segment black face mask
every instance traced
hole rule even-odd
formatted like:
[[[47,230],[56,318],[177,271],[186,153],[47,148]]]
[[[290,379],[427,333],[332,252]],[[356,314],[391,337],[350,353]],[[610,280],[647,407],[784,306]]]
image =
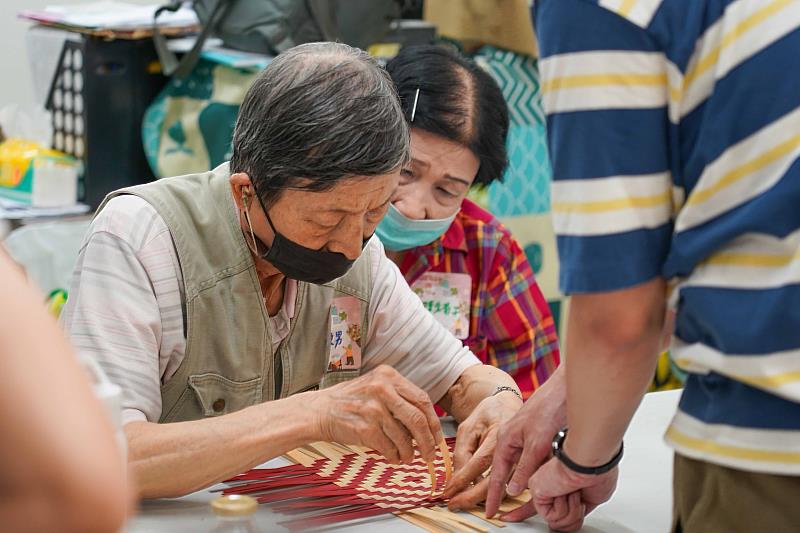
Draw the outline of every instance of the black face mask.
[[[275,229],[268,212],[260,198],[256,195],[274,235],[272,246],[268,247],[259,239],[255,237],[249,215],[246,197],[244,198],[245,214],[256,250],[254,252],[262,259],[270,263],[289,279],[316,284],[324,284],[340,277],[347,273],[355,261],[347,258],[344,254],[312,249],[303,246],[286,238]],[[258,251],[259,243],[268,250],[263,254]],[[369,239],[365,239],[362,243],[362,250],[366,245]]]

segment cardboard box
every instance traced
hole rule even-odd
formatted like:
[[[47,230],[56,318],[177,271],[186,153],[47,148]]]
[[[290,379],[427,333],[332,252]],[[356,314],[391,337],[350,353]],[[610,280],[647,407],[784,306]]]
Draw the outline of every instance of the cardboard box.
[[[426,0],[424,4],[424,19],[436,25],[440,35],[461,41],[469,51],[484,45],[489,45],[538,58],[538,48],[530,15],[530,0]]]
[[[60,207],[73,205],[77,202],[79,163],[72,157],[56,151],[44,148],[34,143],[13,139],[0,143],[0,197],[35,207]]]

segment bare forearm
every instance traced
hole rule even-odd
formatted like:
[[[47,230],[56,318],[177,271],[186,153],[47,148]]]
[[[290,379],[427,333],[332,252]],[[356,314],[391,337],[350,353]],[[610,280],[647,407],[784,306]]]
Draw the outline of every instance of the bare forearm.
[[[570,431],[566,446],[567,453],[580,464],[597,465],[607,462],[618,450],[620,441],[652,378],[658,356],[665,304],[665,284],[660,278],[635,288],[604,295],[576,296],[571,303],[567,342],[567,414]]]
[[[508,386],[519,390],[512,377],[503,371],[495,367],[487,365],[477,365],[467,368],[439,403],[447,412],[451,414],[460,422],[466,419],[475,408],[480,401],[493,394],[498,386]]]
[[[168,424],[133,422],[125,426],[129,447],[129,461],[137,481],[140,496],[144,498],[171,497],[180,496],[224,480],[306,443],[316,439],[310,414],[302,409],[304,394],[255,406],[222,417]]]
[[[566,374],[566,363],[562,362],[544,384],[535,390],[532,396],[527,401],[536,405],[538,410],[544,413],[545,418],[551,421],[556,427],[560,428],[566,425],[566,401],[567,397]]]
[[[45,531],[49,533],[105,533],[120,530],[125,513],[124,505],[114,505],[114,494],[102,495],[105,486],[93,487],[71,487],[76,492],[66,493],[60,488],[52,487],[42,481],[43,477],[38,477],[25,487],[18,483],[12,488],[0,487],[0,523],[3,531],[24,532],[35,533]]]
[[[0,393],[0,512],[0,529],[12,531],[114,531],[122,527],[130,502],[124,459],[114,439],[114,433],[108,414],[93,393],[90,381],[54,320],[45,311],[40,294],[32,288],[0,247],[0,297],[7,311],[0,322],[0,374],[4,380]]]

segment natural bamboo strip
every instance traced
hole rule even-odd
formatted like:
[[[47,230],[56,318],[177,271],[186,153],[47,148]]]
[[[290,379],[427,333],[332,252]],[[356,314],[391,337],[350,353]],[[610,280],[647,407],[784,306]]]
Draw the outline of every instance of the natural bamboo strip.
[[[494,518],[490,519],[486,517],[485,511],[478,509],[467,510],[468,514],[469,513],[495,526],[495,527],[502,528],[506,527],[506,523]]]
[[[450,450],[447,442],[443,439],[439,444],[439,449],[443,457],[445,468],[445,485],[447,485],[451,479],[453,470],[452,465]]]
[[[342,453],[341,449],[332,445],[326,442],[316,442],[308,445],[308,447],[323,456],[329,459],[334,459],[338,460],[344,455],[345,455],[349,452]]]
[[[408,510],[407,512],[429,520],[440,525],[440,527],[447,528],[455,528],[458,530],[462,528],[461,523],[446,516],[442,516],[430,509],[421,507]]]
[[[525,490],[519,495],[515,497],[509,495],[507,498],[515,502],[522,504],[526,503],[530,501],[532,497],[529,490]]]
[[[361,455],[365,455],[366,448],[362,448],[363,452],[356,449],[361,447],[355,446],[344,445],[334,442],[328,443],[328,444],[339,450],[343,455],[351,453],[357,453]]]
[[[430,508],[422,508],[411,510],[414,511],[418,511],[425,515],[429,515],[432,519],[443,520],[457,524],[461,527],[466,528],[471,531],[477,531],[480,533],[489,533],[489,529],[486,527],[475,523],[464,517],[450,511],[445,508],[437,507]]]
[[[396,513],[396,516],[414,525],[431,533],[450,533],[450,532],[441,528],[437,525],[426,519],[412,514],[406,511],[407,512]]]
[[[430,498],[432,498],[436,492],[437,484],[436,474],[435,467],[433,462],[427,461],[428,472],[430,477]]]
[[[317,460],[322,457],[312,455],[304,449],[298,448],[290,451],[285,454],[289,459],[304,466],[309,467]]]
[[[433,510],[439,513],[454,517],[457,520],[463,523],[469,527],[477,531],[488,533],[489,531],[488,527],[480,524],[477,524],[458,513],[451,511],[445,507],[432,507]]]

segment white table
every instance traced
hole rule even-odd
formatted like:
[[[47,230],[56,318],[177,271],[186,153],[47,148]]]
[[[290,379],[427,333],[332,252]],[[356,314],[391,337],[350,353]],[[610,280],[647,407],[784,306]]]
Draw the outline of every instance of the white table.
[[[679,397],[679,390],[647,394],[633,421],[626,437],[619,487],[611,501],[597,509],[588,517],[582,531],[590,533],[663,533],[669,531],[671,520],[672,494],[672,452],[663,442],[663,434],[675,410]],[[218,494],[203,490],[178,499],[149,500],[142,503],[140,512],[129,524],[126,531],[132,533],[187,532],[200,533],[210,531],[216,524],[208,503]],[[349,523],[339,530],[360,533],[375,532],[379,526],[382,533],[404,532],[416,529],[407,522],[391,516]],[[263,532],[287,531],[276,523],[287,518],[274,513],[262,506],[256,514],[256,522]],[[510,524],[503,529],[493,527],[493,531],[514,532],[548,532],[548,528],[540,518],[535,517],[522,524]],[[286,463],[280,459],[268,462],[265,466],[275,466]],[[473,519],[485,525],[489,524]]]

